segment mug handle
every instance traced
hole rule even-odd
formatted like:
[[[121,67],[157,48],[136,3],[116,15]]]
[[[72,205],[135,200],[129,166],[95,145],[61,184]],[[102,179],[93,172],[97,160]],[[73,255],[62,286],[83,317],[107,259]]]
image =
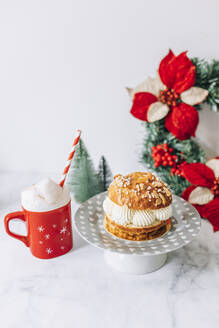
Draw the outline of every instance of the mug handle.
[[[16,212],[10,213],[5,216],[4,221],[5,229],[8,235],[23,242],[27,247],[29,247],[29,243],[28,238],[29,237],[20,235],[14,233],[10,231],[9,226],[9,222],[14,219],[19,219],[25,222],[26,221],[25,218],[24,212],[20,211]]]

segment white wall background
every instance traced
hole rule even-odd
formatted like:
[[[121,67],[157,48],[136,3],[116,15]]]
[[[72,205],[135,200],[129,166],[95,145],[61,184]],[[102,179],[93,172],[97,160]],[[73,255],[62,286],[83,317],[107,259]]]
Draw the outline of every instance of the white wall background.
[[[0,160],[0,170],[19,170],[62,171],[72,140],[73,131],[79,126],[83,131],[83,138],[96,164],[101,154],[105,155],[115,172],[124,172],[137,169],[138,163],[136,147],[143,138],[140,122],[129,114],[130,102],[124,86],[134,86],[147,76],[154,74],[160,60],[167,52],[170,47],[177,53],[188,49],[191,57],[219,58],[218,34],[219,30],[219,2],[215,0],[154,1],[138,0],[34,0],[0,0],[0,101],[1,117],[0,140],[1,153]],[[198,136],[204,139],[208,145],[219,153],[219,147],[216,134],[219,126],[219,115],[212,113],[202,112]]]

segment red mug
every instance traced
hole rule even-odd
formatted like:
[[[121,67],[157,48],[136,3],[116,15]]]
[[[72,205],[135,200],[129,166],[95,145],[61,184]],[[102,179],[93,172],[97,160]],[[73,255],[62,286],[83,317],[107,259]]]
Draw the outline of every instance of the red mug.
[[[72,235],[71,216],[71,202],[62,207],[52,210],[45,212],[32,212],[27,210],[23,208],[23,211],[15,212],[7,214],[4,219],[5,229],[8,235],[21,241],[27,246],[29,247],[33,255],[41,259],[48,259],[63,255],[72,249],[73,245]],[[27,236],[18,235],[10,231],[9,226],[9,222],[14,219],[19,219],[26,222],[27,226]]]

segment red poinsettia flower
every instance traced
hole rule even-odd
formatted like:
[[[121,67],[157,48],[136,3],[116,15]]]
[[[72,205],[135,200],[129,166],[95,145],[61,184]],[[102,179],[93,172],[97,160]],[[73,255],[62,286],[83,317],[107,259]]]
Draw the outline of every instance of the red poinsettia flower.
[[[183,192],[182,197],[190,203],[197,209],[201,216],[207,219],[213,225],[214,231],[219,231],[219,156],[208,161],[206,164],[196,163],[187,164],[183,169],[184,175],[185,177],[192,185]]]
[[[154,122],[163,118],[166,116],[165,123],[166,128],[177,138],[181,140],[187,139],[194,135],[199,121],[198,113],[196,109],[192,106],[200,103],[204,101],[208,95],[208,91],[198,87],[194,87],[196,76],[195,66],[184,52],[177,56],[170,50],[167,56],[161,61],[158,72],[158,78],[153,78],[149,77],[142,83],[133,89],[127,89],[133,101],[131,112],[133,116],[143,121]]]

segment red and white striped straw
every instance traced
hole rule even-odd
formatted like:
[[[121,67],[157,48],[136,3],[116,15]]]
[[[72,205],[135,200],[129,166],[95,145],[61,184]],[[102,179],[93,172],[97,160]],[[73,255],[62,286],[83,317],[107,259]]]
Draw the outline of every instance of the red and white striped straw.
[[[77,129],[76,134],[72,147],[72,148],[67,161],[64,171],[62,175],[61,180],[59,184],[62,188],[63,186],[64,185],[67,174],[71,165],[71,162],[76,150],[76,148],[80,139],[81,131],[82,130],[78,130]]]

